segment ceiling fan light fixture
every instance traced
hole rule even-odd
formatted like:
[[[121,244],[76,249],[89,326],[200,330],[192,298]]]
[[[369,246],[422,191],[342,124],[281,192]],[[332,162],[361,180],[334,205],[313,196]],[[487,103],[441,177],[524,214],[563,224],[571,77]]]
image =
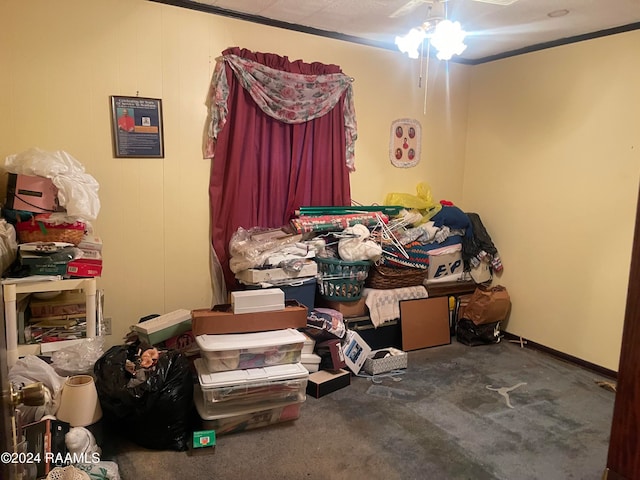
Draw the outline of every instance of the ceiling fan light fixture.
[[[395,43],[400,51],[407,54],[409,58],[418,58],[419,54],[418,50],[426,36],[425,30],[421,28],[412,28],[404,37],[396,36]]]
[[[435,30],[430,39],[431,43],[438,51],[437,58],[441,60],[449,60],[454,55],[459,55],[467,48],[463,41],[467,34],[462,28],[459,22],[453,22],[449,20],[443,20],[436,25]]]

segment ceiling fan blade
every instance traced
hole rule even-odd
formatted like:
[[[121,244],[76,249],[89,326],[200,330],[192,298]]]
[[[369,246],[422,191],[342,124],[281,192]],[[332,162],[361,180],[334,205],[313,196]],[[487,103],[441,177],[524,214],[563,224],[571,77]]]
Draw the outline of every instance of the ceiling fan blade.
[[[505,6],[510,5],[514,3],[519,0],[473,0],[475,1],[483,3],[487,3],[492,4]]]
[[[389,18],[393,18],[403,16],[408,14],[417,7],[425,3],[433,3],[433,0],[409,0],[406,4],[401,7],[391,14],[390,13]]]

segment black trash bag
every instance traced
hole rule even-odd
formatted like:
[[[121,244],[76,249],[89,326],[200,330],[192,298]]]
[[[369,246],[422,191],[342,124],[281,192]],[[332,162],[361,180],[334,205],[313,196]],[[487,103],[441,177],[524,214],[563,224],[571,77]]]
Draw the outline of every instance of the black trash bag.
[[[94,365],[95,382],[106,425],[115,428],[127,438],[140,446],[151,449],[184,451],[188,449],[191,426],[193,403],[193,384],[189,361],[183,354],[174,350],[158,350],[142,344],[113,346]]]
[[[462,318],[457,322],[456,333],[456,338],[459,342],[469,346],[475,346],[499,343],[502,337],[500,330],[500,322],[496,322],[478,325],[466,318]]]

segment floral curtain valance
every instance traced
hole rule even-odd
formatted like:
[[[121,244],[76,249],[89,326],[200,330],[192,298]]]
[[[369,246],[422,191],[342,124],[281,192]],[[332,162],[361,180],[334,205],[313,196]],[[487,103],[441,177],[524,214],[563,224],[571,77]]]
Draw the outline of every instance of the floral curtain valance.
[[[323,74],[302,74],[286,72],[269,67],[257,62],[231,54],[222,56],[216,65],[210,90],[209,107],[210,120],[205,158],[213,158],[217,136],[224,126],[228,113],[227,101],[229,93],[229,87],[225,70],[225,63],[229,66],[238,81],[265,114],[282,122],[293,124],[306,122],[322,116],[332,110],[343,97],[346,149],[346,164],[350,171],[355,171],[354,154],[355,150],[354,145],[357,138],[357,129],[353,102],[352,79],[343,73]]]

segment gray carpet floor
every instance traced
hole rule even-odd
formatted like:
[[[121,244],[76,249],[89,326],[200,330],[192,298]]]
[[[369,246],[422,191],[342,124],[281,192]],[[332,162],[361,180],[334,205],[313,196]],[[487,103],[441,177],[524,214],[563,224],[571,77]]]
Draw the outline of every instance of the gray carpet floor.
[[[471,479],[537,480],[600,479],[605,468],[615,394],[596,382],[612,380],[543,353],[504,341],[496,345],[471,347],[454,342],[449,345],[409,352],[407,369],[397,377],[378,377],[375,382],[370,378],[352,376],[351,385],[318,399],[307,396],[297,420],[218,437],[215,452],[202,456],[190,456],[185,452],[147,450],[117,436],[106,439],[112,460],[117,461],[122,480],[138,480],[163,478],[210,479],[386,479]]]

